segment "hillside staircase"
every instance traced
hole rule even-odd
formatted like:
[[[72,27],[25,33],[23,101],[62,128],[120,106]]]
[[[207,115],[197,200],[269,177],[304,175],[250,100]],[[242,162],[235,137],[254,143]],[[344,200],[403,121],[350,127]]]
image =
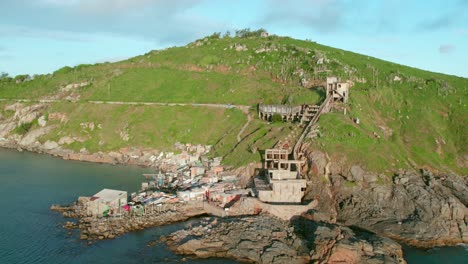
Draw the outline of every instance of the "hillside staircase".
[[[304,114],[302,120],[301,118],[301,124],[304,119],[304,124],[308,122],[307,126],[303,130],[301,135],[294,146],[293,151],[294,159],[297,160],[300,158],[300,151],[303,144],[304,139],[308,136],[310,132],[316,133],[318,127],[316,124],[321,114],[330,111],[330,104],[332,101],[332,96],[327,96],[323,103],[318,108],[312,107],[307,110],[308,114]]]
[[[320,108],[320,106],[316,105],[305,105],[303,111],[302,116],[300,122],[302,125],[307,123],[311,121],[318,112]]]

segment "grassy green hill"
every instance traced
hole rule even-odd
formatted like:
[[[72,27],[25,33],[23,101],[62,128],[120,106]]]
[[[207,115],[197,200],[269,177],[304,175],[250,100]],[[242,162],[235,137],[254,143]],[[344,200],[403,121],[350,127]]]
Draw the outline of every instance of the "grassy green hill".
[[[256,116],[254,106],[259,103],[278,104],[319,103],[324,97],[323,89],[317,87],[326,76],[338,76],[353,83],[346,115],[337,111],[322,116],[319,122],[321,135],[311,142],[313,147],[324,150],[332,156],[346,156],[349,163],[358,163],[373,171],[388,172],[407,167],[423,167],[466,174],[467,139],[466,108],[468,79],[420,70],[354,53],[321,45],[314,42],[274,36],[261,37],[256,32],[233,37],[221,37],[217,34],[193,42],[183,47],[176,47],[155,51],[117,63],[105,63],[62,68],[52,74],[36,76],[31,80],[19,82],[24,76],[14,79],[6,78],[0,79],[0,98],[15,99],[19,98],[38,99],[49,98],[79,100],[75,103],[61,102],[52,104],[46,111],[50,113],[61,112],[68,114],[70,122],[62,123],[55,121],[59,128],[40,140],[55,139],[66,134],[81,136],[86,135],[88,139],[83,143],[76,142],[70,147],[76,149],[83,147],[93,151],[106,151],[128,146],[149,147],[168,150],[175,141],[214,145],[214,155],[224,155],[226,163],[238,166],[261,159],[258,150],[273,146],[275,142],[289,134],[294,124],[270,124],[254,119],[243,133],[241,142],[237,142],[236,136],[247,120],[246,115],[237,109],[208,108],[189,106],[101,105],[86,103],[95,100],[101,101],[229,104],[251,106],[251,115]],[[88,132],[80,130],[80,123],[91,121],[101,124],[103,129]],[[62,88],[68,84],[89,81],[89,85],[67,91]],[[131,138],[126,142],[118,137],[122,130],[127,131]],[[354,122],[355,117],[360,119],[360,125]],[[0,102],[1,107],[12,103]],[[0,114],[7,116],[7,112],[3,110]]]

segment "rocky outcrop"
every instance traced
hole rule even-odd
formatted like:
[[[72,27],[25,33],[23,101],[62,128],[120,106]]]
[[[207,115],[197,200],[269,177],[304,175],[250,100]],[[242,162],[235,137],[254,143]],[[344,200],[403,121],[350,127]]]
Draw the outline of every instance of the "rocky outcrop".
[[[25,147],[27,147],[33,145],[35,142],[36,144],[37,139],[42,136],[45,135],[55,128],[54,126],[48,126],[50,127],[45,127],[36,129],[29,132],[19,141],[19,145]]]
[[[315,199],[319,202],[313,217],[319,220],[327,221],[332,223],[336,222],[349,226],[358,226],[414,246],[425,247],[452,245],[459,243],[468,243],[468,185],[466,177],[455,175],[435,175],[429,172],[403,171],[392,178],[384,175],[379,175],[369,172],[357,165],[347,166],[343,160],[331,162],[329,180],[319,175],[327,160],[322,153],[310,152],[309,157],[309,164],[310,183],[306,198]]]
[[[467,222],[468,218],[467,201],[468,186],[465,179],[459,176],[453,175],[435,176],[428,172],[421,173],[411,172],[406,172],[395,176],[393,184],[380,184],[372,183],[367,186],[348,184],[341,176],[335,176],[332,180],[338,206],[338,221],[348,225],[355,225],[369,229],[389,237],[395,238],[415,246],[429,247],[455,244],[468,242],[468,233]]]
[[[302,234],[311,249],[310,254],[312,263],[405,263],[401,246],[389,238],[382,237],[366,231],[360,230],[354,230],[348,227],[320,222],[311,221],[306,217],[298,217],[291,222],[298,233]]]
[[[43,115],[39,117],[38,120],[38,125],[41,127],[45,127],[47,125],[47,121],[45,116]]]
[[[365,262],[380,263],[404,263],[401,247],[390,239],[379,237],[369,233],[357,235],[349,228],[315,222],[309,220],[303,217],[298,217],[290,223],[264,215],[258,216],[226,219],[216,218],[207,218],[200,221],[200,225],[173,233],[165,239],[170,248],[177,253],[181,254],[194,255],[200,258],[217,257],[233,258],[240,261],[260,263],[307,263],[311,262],[320,263],[331,263],[335,262],[350,263],[361,263]]]
[[[33,121],[41,115],[40,111],[46,108],[48,106],[44,104],[36,104],[30,106],[22,107],[22,108],[18,105],[15,106],[16,111],[13,117],[14,120],[17,120],[18,124],[18,125],[27,123],[31,123]]]
[[[64,144],[68,145],[74,143],[75,141],[75,139],[71,137],[67,136],[60,138],[58,142],[59,145],[64,145]]]
[[[68,92],[72,90],[86,86],[90,84],[90,82],[86,81],[84,81],[80,83],[73,83],[65,85],[60,88],[61,91]]]
[[[10,121],[12,122],[8,122],[0,124],[0,138],[3,138],[10,134],[16,127],[16,122]]]

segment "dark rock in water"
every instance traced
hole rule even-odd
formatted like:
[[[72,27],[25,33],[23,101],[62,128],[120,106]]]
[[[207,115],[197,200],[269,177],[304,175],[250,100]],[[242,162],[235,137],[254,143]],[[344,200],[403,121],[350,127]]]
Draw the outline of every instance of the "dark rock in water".
[[[78,228],[78,224],[74,222],[68,221],[64,223],[63,226],[64,228],[69,229],[76,229]]]
[[[156,245],[158,244],[156,243],[160,242],[156,240],[152,240],[147,243],[147,247],[152,247]]]
[[[381,263],[405,263],[400,245],[390,239],[381,237],[370,233],[362,234],[357,234],[349,228],[340,226],[315,222],[302,217],[295,218],[291,223],[267,216],[262,216],[220,219],[214,225],[211,218],[201,221],[201,225],[189,229],[177,231],[168,236],[166,242],[173,251],[180,254],[194,255],[200,258],[217,257],[225,257],[247,262],[264,263],[308,263],[312,261],[322,263],[338,262],[345,263],[360,263],[364,262]]]

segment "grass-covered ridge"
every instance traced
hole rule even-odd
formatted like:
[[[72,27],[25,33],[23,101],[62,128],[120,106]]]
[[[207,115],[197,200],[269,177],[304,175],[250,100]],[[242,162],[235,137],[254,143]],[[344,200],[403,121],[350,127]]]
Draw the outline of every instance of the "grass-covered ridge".
[[[313,146],[336,156],[345,155],[350,163],[359,163],[371,170],[389,172],[410,166],[424,167],[467,174],[465,157],[468,153],[466,110],[468,79],[425,71],[322,45],[312,42],[277,36],[263,37],[253,34],[249,37],[224,37],[213,35],[193,42],[185,46],[155,51],[120,62],[65,67],[49,75],[36,76],[33,80],[18,82],[3,77],[0,81],[0,98],[66,98],[70,95],[83,103],[69,104],[65,102],[56,104],[49,111],[69,112],[72,122],[60,128],[70,134],[82,120],[104,122],[101,112],[113,120],[104,128],[101,136],[93,136],[87,141],[72,147],[79,149],[83,145],[92,150],[103,150],[132,145],[165,149],[176,141],[213,144],[218,154],[225,156],[227,164],[239,165],[261,159],[257,149],[270,147],[290,131],[290,124],[269,125],[255,119],[248,125],[241,142],[237,142],[236,135],[247,119],[239,110],[204,110],[190,107],[170,108],[151,106],[125,106],[83,105],[88,100],[138,102],[231,104],[253,106],[259,103],[278,104],[319,103],[323,98],[323,90],[315,88],[324,77],[334,75],[353,82],[346,117],[341,111],[324,115],[319,122],[321,135],[312,142]],[[129,142],[99,138],[114,135],[125,127],[131,135]],[[68,84],[88,81],[92,84],[64,92],[62,88]],[[53,134],[50,139],[57,139],[59,134]],[[360,119],[360,125],[354,122],[355,117]],[[199,127],[209,128],[209,134]]]

